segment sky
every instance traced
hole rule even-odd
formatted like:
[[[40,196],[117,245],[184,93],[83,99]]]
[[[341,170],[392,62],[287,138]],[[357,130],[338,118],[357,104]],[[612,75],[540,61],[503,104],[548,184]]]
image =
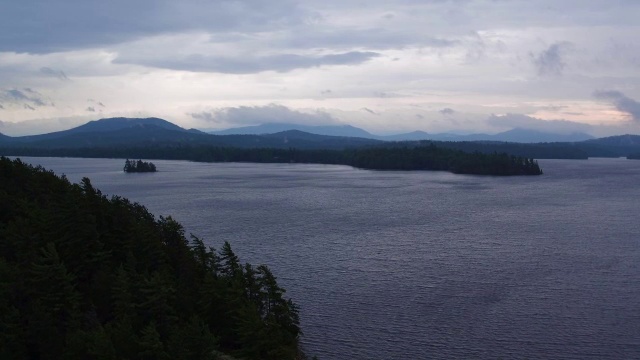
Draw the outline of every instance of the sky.
[[[119,0],[99,1],[77,0],[0,0],[0,133],[13,136],[64,130],[95,119],[119,116],[136,117],[160,117],[186,128],[219,129],[273,122],[291,122],[309,125],[350,124],[380,135],[412,131],[468,133],[495,133],[517,127],[560,133],[583,132],[598,136],[640,132],[640,0],[305,0],[234,0]]]

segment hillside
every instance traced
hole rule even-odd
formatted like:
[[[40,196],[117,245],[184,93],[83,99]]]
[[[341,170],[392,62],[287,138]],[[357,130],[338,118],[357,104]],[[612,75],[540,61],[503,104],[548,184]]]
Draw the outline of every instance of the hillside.
[[[516,128],[496,134],[473,134],[463,135],[448,133],[440,133],[430,134],[423,131],[417,131],[392,135],[374,135],[362,129],[348,125],[322,126],[312,126],[288,123],[267,123],[261,125],[233,128],[217,131],[212,131],[208,133],[219,135],[243,134],[248,135],[261,135],[278,133],[295,130],[313,134],[346,137],[356,137],[386,141],[419,141],[423,140],[442,141],[494,141],[528,143],[549,142],[576,142],[594,138],[590,135],[583,133],[560,134],[520,128]]]
[[[220,351],[245,359],[299,359],[298,338],[300,333],[297,306],[285,296],[268,267],[242,264],[227,242],[217,251],[208,247],[197,237],[187,238],[181,225],[170,218],[156,218],[142,206],[116,196],[108,199],[85,178],[80,184],[72,184],[48,171],[0,157],[0,347],[0,359],[217,359]]]
[[[187,130],[165,120],[154,118],[140,119],[112,118],[93,121],[73,129],[47,134],[18,137],[0,136],[0,155],[25,155],[65,153],[63,150],[83,149],[90,150],[94,153],[100,153],[100,149],[119,148],[147,148],[174,149],[186,147],[225,147],[249,149],[270,148],[274,149],[327,150],[339,150],[351,148],[411,146],[430,144],[470,152],[476,151],[488,154],[505,152],[517,156],[540,159],[556,158],[561,159],[586,159],[590,157],[619,157],[640,153],[640,135],[626,135],[582,141],[576,141],[589,135],[583,134],[562,135],[566,141],[562,142],[550,141],[561,135],[517,129],[495,135],[477,134],[465,135],[443,134],[429,134],[422,132],[416,132],[387,137],[369,138],[345,136],[320,135],[298,130],[289,130],[269,134],[253,135],[213,135],[194,130]],[[539,143],[524,143],[525,139],[534,136],[548,141]],[[443,140],[418,140],[424,137],[441,138]],[[291,124],[277,124],[272,129],[288,126]],[[360,134],[362,129],[352,128],[349,130]],[[345,127],[331,127],[332,131],[337,131]],[[402,138],[412,139],[404,141],[388,141]],[[511,139],[515,141],[510,142],[494,139]],[[157,150],[156,153],[164,153],[167,158],[166,151]],[[134,154],[127,156],[143,157]],[[489,138],[495,140],[479,140]]]
[[[329,125],[319,126],[314,126],[286,123],[268,123],[260,125],[234,128],[216,131],[210,131],[209,133],[217,135],[256,135],[271,134],[295,130],[312,134],[332,136],[369,138],[376,138],[375,136],[362,129],[348,125],[337,125],[333,126]]]
[[[589,140],[588,143],[604,145],[621,147],[632,146],[630,147],[640,146],[640,135],[634,135],[627,134],[623,135],[613,136],[596,139]]]
[[[380,142],[371,139],[336,137],[288,132],[264,135],[211,135],[195,130],[187,130],[162,119],[152,118],[143,119],[111,118],[91,122],[72,129],[53,133],[39,135],[18,137],[0,137],[0,147],[8,148],[53,149],[65,148],[70,149],[76,148],[150,146],[191,146],[195,145],[226,146],[253,148],[261,147],[284,148],[322,148],[339,149],[352,146],[358,146],[375,144]]]

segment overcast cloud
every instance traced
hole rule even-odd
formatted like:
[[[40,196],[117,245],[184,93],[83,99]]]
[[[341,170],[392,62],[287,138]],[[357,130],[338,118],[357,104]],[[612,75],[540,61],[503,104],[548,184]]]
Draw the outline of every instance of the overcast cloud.
[[[597,91],[594,95],[598,98],[608,100],[612,102],[616,109],[624,113],[628,114],[631,119],[637,122],[640,122],[640,102],[637,101],[628,97],[620,91]]]
[[[276,104],[271,104],[264,106],[256,106],[250,107],[246,106],[234,107],[188,114],[195,119],[217,124],[257,125],[268,123],[294,123],[308,125],[336,124],[339,122],[329,114],[323,111],[303,112],[289,109],[288,107]]]
[[[196,126],[223,127],[278,121],[306,123],[346,123],[379,133],[409,130],[475,132],[497,132],[513,126],[553,131],[579,131],[605,135],[618,129],[640,134],[640,44],[637,40],[640,2],[635,0],[510,0],[371,0],[366,2],[351,0],[235,0],[201,1],[141,0],[137,1],[31,0],[5,2],[0,13],[0,120],[7,124],[2,130],[38,133],[53,126],[67,126],[70,122],[57,120],[115,116],[158,116],[188,128]],[[100,99],[87,104],[87,98]]]

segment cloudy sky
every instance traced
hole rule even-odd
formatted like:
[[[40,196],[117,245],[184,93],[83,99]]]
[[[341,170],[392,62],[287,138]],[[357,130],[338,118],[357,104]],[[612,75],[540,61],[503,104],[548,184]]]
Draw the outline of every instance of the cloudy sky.
[[[115,116],[158,116],[185,127],[216,129],[272,122],[295,122],[307,124],[350,124],[381,134],[418,130],[433,132],[497,132],[517,127],[563,132],[581,131],[597,135],[640,133],[640,0],[304,0],[234,0],[120,0],[100,1],[74,0],[3,0],[0,15],[0,132],[9,135],[34,134],[69,128],[90,120]]]

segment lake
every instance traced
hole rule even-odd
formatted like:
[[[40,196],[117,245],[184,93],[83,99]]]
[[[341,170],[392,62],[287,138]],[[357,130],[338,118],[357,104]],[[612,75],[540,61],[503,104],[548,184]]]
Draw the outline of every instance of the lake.
[[[361,170],[344,166],[289,164],[202,163],[154,160],[159,173],[123,174],[124,159],[21,158],[26,162],[42,165],[77,182],[86,175],[105,194],[118,194],[143,204],[155,215],[170,215],[215,248],[228,240],[242,261],[269,265],[288,294],[301,307],[302,343],[307,352],[324,360],[353,359],[640,359],[640,161],[622,159],[540,160],[544,175],[531,177],[484,177],[435,172],[386,172]]]

